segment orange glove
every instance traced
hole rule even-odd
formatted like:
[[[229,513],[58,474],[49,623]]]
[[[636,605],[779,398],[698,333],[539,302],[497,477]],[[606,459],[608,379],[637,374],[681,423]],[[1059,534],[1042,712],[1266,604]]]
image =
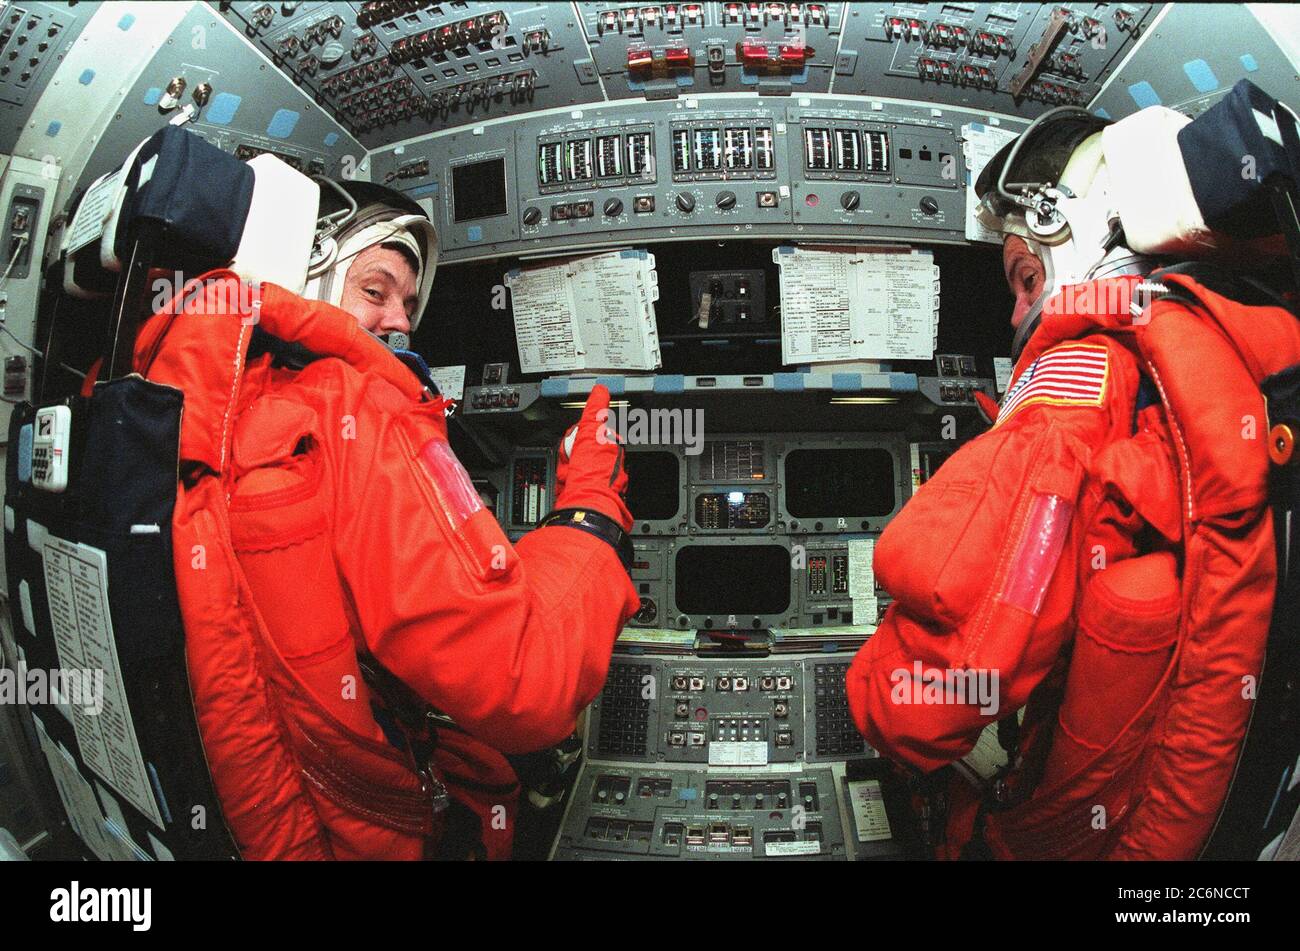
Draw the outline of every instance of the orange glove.
[[[622,440],[607,424],[610,394],[604,385],[596,385],[592,390],[578,424],[568,431],[559,449],[556,474],[556,509],[585,508],[606,516],[619,523],[625,532],[631,531],[633,518],[624,501],[628,483]]]

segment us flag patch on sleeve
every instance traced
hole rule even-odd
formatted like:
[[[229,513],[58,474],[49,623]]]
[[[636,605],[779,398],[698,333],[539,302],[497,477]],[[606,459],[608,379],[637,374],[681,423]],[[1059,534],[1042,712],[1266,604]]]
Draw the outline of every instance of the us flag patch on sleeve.
[[[1035,404],[1070,406],[1101,406],[1104,401],[1108,380],[1108,350],[1104,345],[1073,344],[1055,348],[1044,353],[1027,368],[1005,394],[997,419],[998,426],[1023,407]]]

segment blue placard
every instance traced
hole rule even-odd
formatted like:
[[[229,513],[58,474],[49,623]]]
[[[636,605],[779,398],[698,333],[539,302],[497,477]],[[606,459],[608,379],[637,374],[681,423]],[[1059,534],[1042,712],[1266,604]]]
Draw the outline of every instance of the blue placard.
[[[20,482],[30,483],[32,472],[33,438],[33,424],[29,423],[21,427],[20,432],[18,456],[17,475]]]

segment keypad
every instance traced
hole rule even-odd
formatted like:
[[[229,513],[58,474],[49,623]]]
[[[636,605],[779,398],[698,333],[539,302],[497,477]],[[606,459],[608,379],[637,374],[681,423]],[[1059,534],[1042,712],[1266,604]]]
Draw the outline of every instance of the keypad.
[[[611,665],[609,676],[601,696],[601,717],[597,746],[598,752],[604,754],[645,755],[650,714],[654,692],[646,689],[652,675],[652,666],[616,663]]]
[[[816,747],[817,754],[823,756],[857,755],[866,752],[866,743],[853,722],[848,709],[845,682],[845,677],[850,664],[846,663],[816,664],[814,671],[814,696]]]
[[[48,477],[51,465],[52,449],[48,446],[36,446],[33,450],[33,478],[38,481],[44,480]]]

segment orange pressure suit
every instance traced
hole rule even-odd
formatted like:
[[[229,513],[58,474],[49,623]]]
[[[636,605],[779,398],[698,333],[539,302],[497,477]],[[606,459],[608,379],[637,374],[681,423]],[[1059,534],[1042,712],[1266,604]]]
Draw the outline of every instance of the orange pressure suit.
[[[542,527],[511,545],[446,443],[445,400],[430,395],[416,376],[344,311],[267,284],[252,290],[229,272],[212,272],[142,325],[135,347],[136,371],[185,391],[179,494],[173,524],[176,576],[186,634],[188,663],[201,736],[227,823],[245,858],[418,858],[431,853],[444,825],[447,791],[478,814],[487,857],[508,856],[517,786],[502,753],[532,751],[562,740],[603,685],[614,640],[639,601],[612,544],[567,526]],[[630,528],[620,447],[611,444],[561,466],[556,507],[585,507]],[[395,717],[394,697],[377,695],[360,668],[364,665],[428,712],[437,741],[429,763],[410,738],[421,726]],[[244,360],[256,328],[322,357],[297,370],[275,366],[270,355]],[[598,387],[581,422],[578,443],[590,442],[609,393]]]
[[[1135,320],[1129,309],[1135,277],[1067,287],[1045,307],[1042,322],[1021,356],[994,427],[956,452],[891,522],[876,545],[875,572],[895,601],[847,673],[848,699],[857,725],[881,753],[927,773],[969,753],[984,727],[1025,707],[1018,767],[993,805],[955,796],[946,854],[956,853],[978,823],[995,858],[1194,858],[1209,835],[1232,776],[1261,670],[1276,580],[1275,545],[1266,492],[1268,422],[1259,384],[1265,377],[1300,361],[1300,324],[1281,307],[1243,306],[1181,275],[1161,277],[1176,296],[1157,300]],[[973,677],[997,675],[997,710],[972,695]]]

